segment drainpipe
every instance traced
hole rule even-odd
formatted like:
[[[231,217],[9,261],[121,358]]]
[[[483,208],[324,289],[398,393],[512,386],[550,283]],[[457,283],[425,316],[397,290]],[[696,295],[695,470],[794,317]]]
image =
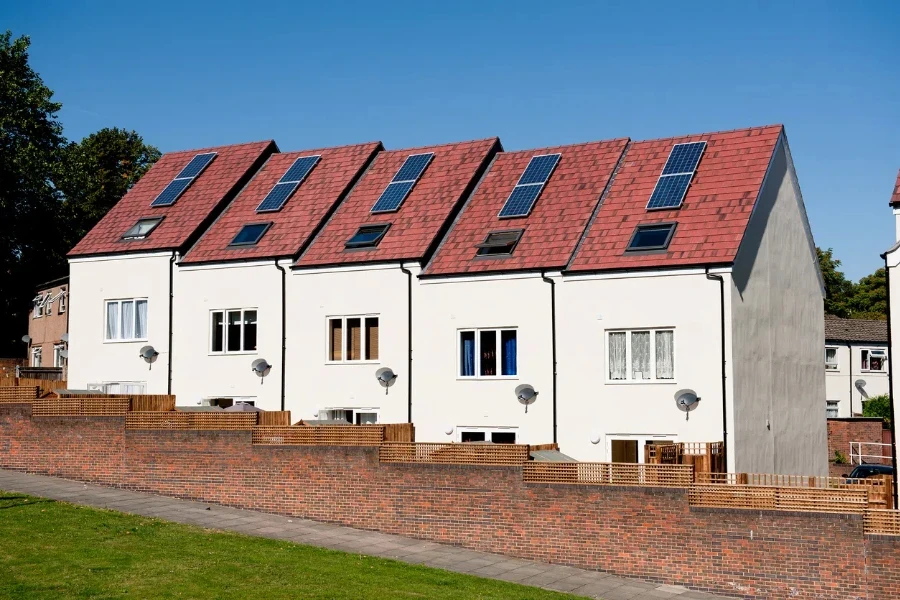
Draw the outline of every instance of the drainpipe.
[[[168,341],[168,371],[167,394],[172,395],[173,347],[173,335],[174,289],[173,285],[174,281],[174,266],[177,254],[177,251],[173,251],[170,259],[169,270],[169,294],[168,317],[169,322]]]
[[[720,289],[720,309],[721,365],[722,421],[723,433],[723,451],[724,461],[727,469],[727,455],[728,448],[727,437],[727,406],[726,399],[727,395],[726,376],[726,350],[725,327],[725,301],[724,280],[723,276],[711,274],[707,266],[705,275],[708,280],[718,280]]]
[[[408,372],[407,376],[408,384],[408,423],[413,423],[412,415],[413,405],[413,293],[412,272],[404,267],[401,262],[400,270],[407,275],[408,283]]]
[[[279,263],[277,258],[273,264],[281,273],[281,330],[282,334],[281,355],[281,382],[280,405],[280,410],[285,412],[285,393],[286,371],[286,270]]]
[[[893,493],[894,496],[893,501],[894,508],[898,508],[898,487],[900,487],[898,480],[897,449],[896,445],[897,439],[897,431],[896,414],[894,408],[893,365],[891,318],[892,314],[891,306],[890,283],[890,271],[887,260],[887,252],[881,255],[885,262],[885,278],[887,313],[888,356],[889,396],[889,409],[891,416],[891,455],[892,459],[894,488]]]
[[[852,418],[854,416],[853,409],[853,389],[854,389],[852,368],[853,356],[852,344],[848,342],[847,344],[849,360],[848,361],[849,392],[850,394],[849,398],[850,402],[851,416]]]
[[[546,277],[545,272],[541,272],[541,277],[544,282],[550,284],[551,298],[551,336],[552,358],[552,410],[553,432],[553,443],[558,443],[557,430],[557,351],[556,328],[555,282],[553,279]]]

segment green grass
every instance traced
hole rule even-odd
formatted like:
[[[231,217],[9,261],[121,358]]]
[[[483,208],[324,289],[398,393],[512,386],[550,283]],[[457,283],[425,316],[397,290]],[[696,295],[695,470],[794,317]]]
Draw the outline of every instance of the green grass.
[[[281,598],[366,600],[383,598],[561,600],[572,596],[388,560],[206,529],[0,491],[0,598],[205,598],[266,599]]]

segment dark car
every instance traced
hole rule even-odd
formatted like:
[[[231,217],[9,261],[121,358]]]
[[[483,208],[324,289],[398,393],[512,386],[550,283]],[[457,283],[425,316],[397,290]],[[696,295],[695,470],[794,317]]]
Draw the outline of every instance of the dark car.
[[[850,474],[846,476],[850,479],[860,479],[883,475],[893,475],[893,469],[890,465],[872,464],[862,464],[857,466],[856,466]]]

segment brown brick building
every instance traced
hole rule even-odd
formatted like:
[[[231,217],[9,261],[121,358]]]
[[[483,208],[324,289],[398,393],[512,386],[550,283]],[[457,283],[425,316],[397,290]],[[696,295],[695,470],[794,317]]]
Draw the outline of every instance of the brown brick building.
[[[65,379],[66,371],[66,360],[68,321],[68,303],[69,281],[67,276],[38,286],[32,309],[29,314],[29,341],[27,365],[24,369],[29,376],[59,379]]]

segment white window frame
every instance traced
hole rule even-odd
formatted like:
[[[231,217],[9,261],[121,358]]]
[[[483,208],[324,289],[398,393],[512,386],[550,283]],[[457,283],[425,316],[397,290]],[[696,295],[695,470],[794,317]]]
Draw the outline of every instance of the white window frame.
[[[840,372],[839,347],[835,346],[826,346],[825,369],[827,371],[836,372]],[[834,358],[834,362],[829,363],[827,359],[827,352],[830,350],[834,350],[835,354]]]
[[[886,373],[889,367],[888,362],[888,356],[885,348],[860,348],[860,368],[861,372],[882,373]],[[863,353],[866,352],[870,357],[873,352],[878,352],[883,358],[882,362],[883,368],[879,370],[868,368],[869,359],[863,360]]]
[[[31,355],[31,368],[42,368],[42,347],[36,347],[32,348]],[[39,364],[34,364],[37,362]]]
[[[513,433],[515,436],[514,444],[520,444],[520,438],[517,426],[494,426],[490,427],[480,426],[457,426],[455,440],[457,442],[462,443],[462,439],[463,433],[485,433],[485,443],[491,443],[490,438],[492,433]]]
[[[380,409],[377,407],[347,407],[334,406],[330,407],[327,407],[319,411],[321,419],[321,412],[326,411],[351,411],[353,414],[351,425],[356,423],[357,414],[368,413],[375,414],[375,422],[371,424],[377,424],[381,423],[380,416]]]
[[[518,333],[518,327],[514,326],[506,327],[462,328],[456,331],[456,378],[460,380],[516,380],[520,378],[520,347]],[[481,363],[480,359],[481,351],[481,332],[495,332],[497,348],[496,366],[498,375],[480,375],[480,369]],[[503,356],[502,335],[504,331],[516,331],[516,375],[502,375]],[[475,342],[475,375],[469,376],[461,375],[462,369],[462,333],[474,332]],[[473,430],[471,427],[466,429]]]
[[[64,314],[66,311],[67,289],[62,289],[58,296],[59,302],[58,314]],[[149,310],[149,304],[148,307]]]
[[[135,321],[132,331],[137,331],[137,320],[138,316],[137,303],[141,301],[147,302],[147,310],[148,318],[147,329],[149,329],[149,301],[147,297],[137,297],[133,298],[123,298],[104,300],[103,306],[102,325],[103,330],[102,334],[104,343],[123,343],[144,342],[148,340],[147,336],[143,337],[121,338],[122,337],[108,338],[107,333],[108,305],[113,304],[118,304],[117,334],[119,333],[118,328],[121,328],[122,310],[122,303],[128,302],[132,302],[134,306],[133,314]]]
[[[95,383],[90,383],[86,386],[88,390],[94,391],[98,391],[105,393],[123,394],[128,393],[141,395],[146,394],[147,382],[143,381],[105,381],[107,382]],[[124,392],[120,390],[114,392],[110,391],[113,386],[135,386],[139,387],[139,391]]]
[[[336,315],[325,316],[325,347],[326,351],[325,364],[380,364],[382,353],[382,325],[380,313]],[[378,340],[379,344],[378,353],[379,359],[366,359],[352,360],[347,358],[347,320],[352,319],[360,319],[361,334],[360,347],[360,354],[364,357],[367,353],[367,347],[365,331],[365,321],[372,318],[378,319]],[[331,321],[341,319],[341,360],[331,360]]]
[[[259,353],[259,325],[260,317],[258,308],[250,307],[244,308],[210,309],[208,314],[207,323],[209,328],[208,339],[208,355],[212,356],[229,355],[254,355]],[[240,312],[240,347],[244,348],[245,326],[245,322],[244,313],[248,311],[255,311],[257,314],[256,318],[257,334],[257,348],[254,350],[246,350],[228,351],[228,317],[229,313]],[[223,326],[222,351],[213,351],[213,334],[212,315],[215,313],[223,313]]]
[[[826,400],[826,418],[838,418],[840,414],[839,405],[840,407],[840,402],[837,400]],[[834,411],[834,415],[832,417],[828,412],[832,410]]]
[[[61,351],[65,349],[65,344],[54,344],[53,349],[53,362],[55,368],[63,368],[65,360],[60,354]]]
[[[612,441],[637,441],[637,452],[638,464],[644,464],[644,448],[648,441],[661,440],[668,440],[673,443],[678,443],[678,434],[621,434],[614,433],[610,434],[606,434],[606,462],[612,462]]]
[[[677,332],[675,327],[657,327],[653,328],[613,329],[605,330],[603,351],[605,358],[603,366],[605,372],[605,380],[607,384],[617,385],[654,384],[676,384],[678,375],[677,366]],[[650,332],[650,368],[651,378],[645,379],[633,379],[632,362],[632,333],[640,333],[643,332]],[[672,331],[673,363],[673,374],[672,378],[661,379],[656,377],[656,332]],[[611,379],[609,365],[609,335],[616,333],[625,333],[626,341],[626,379]]]
[[[34,305],[33,314],[33,318],[39,318],[43,317],[45,311],[44,307],[48,297],[41,293],[36,296],[33,301]]]

